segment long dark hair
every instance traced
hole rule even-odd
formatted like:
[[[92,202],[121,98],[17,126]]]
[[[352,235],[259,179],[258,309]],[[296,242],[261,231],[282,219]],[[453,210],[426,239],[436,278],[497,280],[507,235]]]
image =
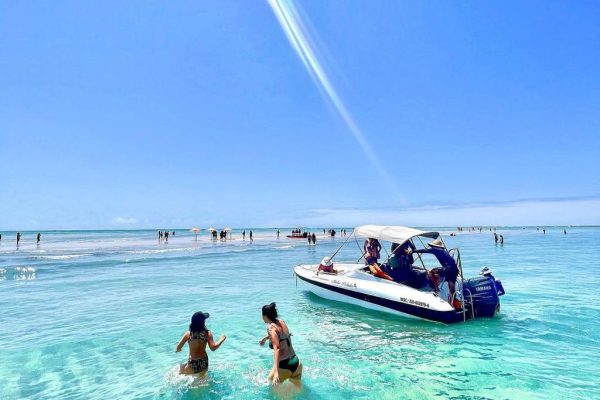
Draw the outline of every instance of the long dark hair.
[[[262,309],[262,315],[267,317],[270,321],[277,322],[278,318],[278,315],[275,302],[271,303],[263,306]]]
[[[192,317],[191,322],[189,326],[189,331],[192,332],[198,332],[207,331],[207,329],[205,325],[206,316],[201,312],[196,312]]]

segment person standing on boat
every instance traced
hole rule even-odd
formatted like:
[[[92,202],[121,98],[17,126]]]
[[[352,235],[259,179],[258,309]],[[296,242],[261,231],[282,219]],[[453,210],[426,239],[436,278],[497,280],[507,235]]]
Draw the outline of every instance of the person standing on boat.
[[[455,292],[455,284],[459,271],[455,260],[446,249],[440,238],[438,238],[428,244],[428,248],[413,251],[411,252],[423,254],[426,253],[434,255],[442,266],[439,274],[445,279],[448,284],[449,290],[449,296],[451,300]]]
[[[180,365],[180,374],[195,374],[204,372],[208,370],[208,356],[206,352],[207,344],[211,351],[216,351],[223,343],[227,337],[222,334],[218,342],[214,342],[212,332],[205,327],[205,320],[210,317],[208,313],[196,312],[192,317],[189,330],[185,332],[176,348],[176,352],[180,352],[185,344],[188,343],[189,349],[189,357],[187,362]]]
[[[293,348],[291,341],[291,335],[288,327],[285,321],[278,319],[278,315],[275,302],[262,307],[262,317],[264,322],[267,326],[267,335],[260,340],[259,344],[263,346],[268,339],[270,343],[269,347],[273,349],[274,353],[273,365],[268,378],[274,386],[288,379],[294,384],[299,385],[301,379],[303,367]]]

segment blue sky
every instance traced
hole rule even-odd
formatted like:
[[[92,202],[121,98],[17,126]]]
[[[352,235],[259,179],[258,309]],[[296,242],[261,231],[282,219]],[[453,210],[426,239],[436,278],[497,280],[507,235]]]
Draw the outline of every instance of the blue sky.
[[[307,1],[294,3],[317,60],[389,179],[382,176],[330,99],[295,52],[268,1],[168,2],[52,2],[0,2],[0,229],[147,227],[185,227],[193,225],[267,226],[292,224],[353,224],[377,221],[412,225],[503,224],[600,224],[600,4],[596,2],[493,2]]]

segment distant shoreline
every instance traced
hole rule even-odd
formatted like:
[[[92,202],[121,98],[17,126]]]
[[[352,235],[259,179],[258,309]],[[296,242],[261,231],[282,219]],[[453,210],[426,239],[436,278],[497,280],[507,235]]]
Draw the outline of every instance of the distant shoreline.
[[[117,231],[130,232],[165,231],[188,232],[192,235],[191,228],[171,228],[103,228],[95,229],[91,228],[81,229],[29,229],[25,230],[13,229],[0,230],[0,234],[4,234],[20,232],[22,233],[39,232],[45,233],[54,232],[112,232]],[[600,228],[600,225],[459,225],[465,228],[473,227],[485,229],[494,228],[500,229],[529,228],[535,229],[540,228]],[[281,234],[285,234],[298,227],[242,227],[238,228],[232,227],[232,231],[267,230],[280,230]],[[352,230],[355,226],[318,226],[314,227],[303,227],[303,229],[310,230],[335,229],[343,229]],[[421,229],[433,229],[454,230],[459,226],[423,226],[415,225],[410,227]],[[206,234],[206,228],[202,228],[199,234]],[[219,231],[223,228],[215,228]]]

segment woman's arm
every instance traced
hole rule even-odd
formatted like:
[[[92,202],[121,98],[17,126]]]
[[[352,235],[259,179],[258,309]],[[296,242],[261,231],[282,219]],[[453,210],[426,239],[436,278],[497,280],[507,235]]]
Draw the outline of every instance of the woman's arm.
[[[269,335],[266,336],[262,338],[261,339],[259,342],[260,346],[263,346],[268,339],[269,339]]]
[[[213,336],[211,331],[208,331],[208,341],[207,343],[211,351],[216,351],[222,344],[226,339],[226,335],[221,335],[219,341],[215,343],[214,340]]]
[[[188,331],[186,331],[182,337],[176,348],[176,352],[180,352],[185,344],[189,339],[190,332]]]
[[[273,346],[274,354],[273,377],[273,384],[279,384],[279,378],[278,369],[280,352],[279,339],[277,334],[277,330],[273,327],[269,329],[269,337]]]

